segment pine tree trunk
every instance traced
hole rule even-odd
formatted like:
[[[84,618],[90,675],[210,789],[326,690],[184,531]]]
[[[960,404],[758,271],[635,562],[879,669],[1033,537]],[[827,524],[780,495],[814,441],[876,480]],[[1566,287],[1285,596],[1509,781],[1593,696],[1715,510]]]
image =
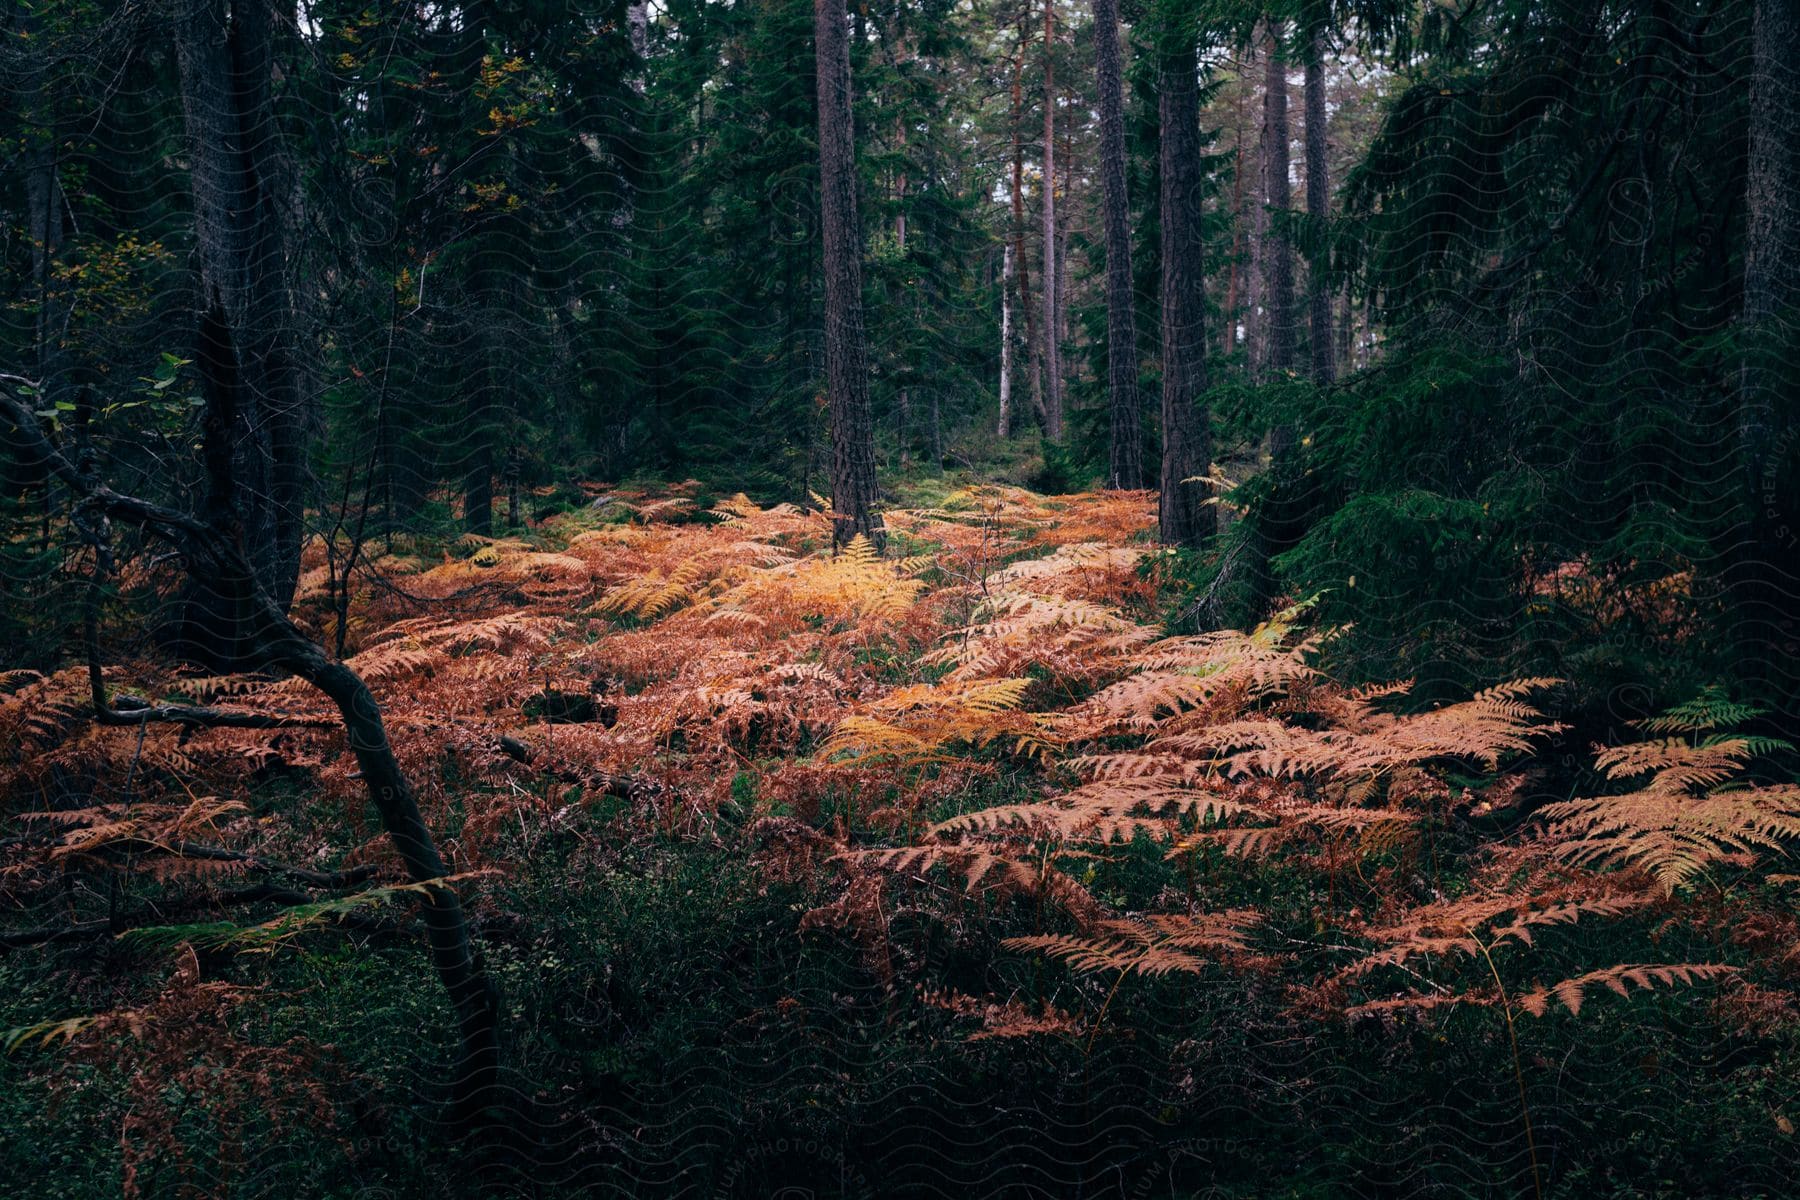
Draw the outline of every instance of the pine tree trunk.
[[[1327,113],[1323,59],[1325,32],[1316,28],[1308,39],[1304,86],[1306,193],[1307,211],[1316,234],[1322,234],[1330,210]],[[1314,382],[1324,385],[1334,382],[1335,372],[1328,248],[1321,239],[1308,269],[1309,325],[1311,372]]]
[[[1285,379],[1295,366],[1296,340],[1292,244],[1281,231],[1275,213],[1286,213],[1291,206],[1287,80],[1279,28],[1272,18],[1265,18],[1263,33],[1265,61],[1263,122],[1261,139],[1263,212],[1259,262],[1265,310],[1259,378],[1266,383]],[[1261,620],[1275,594],[1272,558],[1292,545],[1298,535],[1298,481],[1292,469],[1296,438],[1292,424],[1280,423],[1270,431],[1269,446],[1273,484],[1259,508],[1250,515],[1243,562],[1250,598],[1249,621]]]
[[[1800,75],[1800,0],[1756,0],[1753,22],[1754,61],[1750,87],[1743,323],[1747,350],[1741,377],[1740,457],[1747,487],[1748,527],[1742,530],[1732,556],[1730,588],[1745,671],[1753,678],[1770,680],[1784,632],[1795,627],[1793,593],[1800,588],[1800,467],[1800,447],[1795,436],[1796,328],[1800,320]],[[1790,678],[1778,681],[1793,695],[1795,683]]]
[[[1111,445],[1109,487],[1140,488],[1144,480],[1143,434],[1133,290],[1124,118],[1124,84],[1119,28],[1118,0],[1094,0],[1096,78],[1105,251],[1108,347],[1108,379]]]
[[[1264,160],[1265,150],[1261,119],[1254,145],[1254,161],[1249,172],[1249,194],[1247,204],[1247,260],[1245,264],[1244,291],[1245,356],[1247,372],[1251,380],[1259,380],[1263,373],[1267,323],[1265,307],[1264,266],[1268,240],[1268,214],[1266,205]],[[1247,53],[1246,66],[1252,69],[1261,61],[1261,35]]]
[[[25,230],[30,252],[30,292],[35,293],[35,368],[41,408],[66,400],[63,341],[70,310],[69,290],[54,286],[55,268],[64,238],[65,201],[58,162],[58,97],[49,82],[51,56],[31,48],[41,44],[38,14],[28,6],[19,11],[16,33],[28,45],[17,93],[21,108],[17,129],[22,148],[26,217]],[[5,466],[17,472],[21,485],[40,482],[10,453],[4,459]]]
[[[1294,367],[1296,344],[1294,313],[1294,262],[1292,245],[1279,229],[1273,215],[1291,208],[1288,97],[1285,60],[1275,25],[1265,22],[1265,66],[1262,140],[1262,200],[1268,211],[1261,224],[1263,243],[1261,258],[1263,298],[1265,311],[1263,378],[1277,378]]]
[[[1240,271],[1245,244],[1244,207],[1246,164],[1245,145],[1246,101],[1249,90],[1246,77],[1236,80],[1238,93],[1234,108],[1234,129],[1235,133],[1232,210],[1232,239],[1225,306],[1223,312],[1221,353],[1229,356],[1236,351],[1239,315]]]
[[[303,529],[305,405],[294,362],[293,309],[282,206],[290,197],[279,160],[281,141],[273,114],[274,22],[270,0],[192,0],[177,7],[173,27],[190,164],[202,313],[217,306],[225,319],[245,396],[234,434],[238,514],[248,554],[269,597],[285,613],[296,586]]]
[[[1056,170],[1055,128],[1056,104],[1054,65],[1054,0],[1044,0],[1044,122],[1042,144],[1042,159],[1043,353],[1045,436],[1052,442],[1061,442],[1063,435],[1062,379],[1058,297],[1059,282],[1055,176]]]
[[[463,523],[466,531],[481,537],[491,536],[493,515],[493,463],[490,445],[485,434],[478,432],[469,451],[463,486]]]
[[[1202,180],[1196,41],[1190,32],[1161,47],[1159,59],[1161,210],[1162,395],[1163,451],[1159,508],[1160,538],[1165,543],[1196,547],[1215,531],[1215,508],[1206,504],[1206,484],[1185,481],[1206,474],[1211,460],[1209,417],[1201,402],[1206,389]]]
[[[1334,360],[1340,370],[1347,373],[1356,370],[1353,346],[1354,314],[1350,281],[1346,279],[1343,284],[1340,302]]]
[[[903,388],[898,391],[896,397],[896,414],[899,466],[903,472],[910,467],[910,434],[911,430],[910,391]]]
[[[1044,411],[1042,387],[1043,373],[1030,289],[1029,261],[1025,249],[1025,222],[1023,192],[1023,70],[1029,27],[1022,13],[1019,29],[1011,90],[1012,177],[1011,186],[1012,232],[1015,268],[1018,274],[1019,300],[1024,323],[1025,364],[1029,373],[1030,395],[1034,412],[1041,425]]]
[[[1003,248],[1000,368],[998,389],[999,407],[997,434],[1000,439],[1007,439],[1011,434],[1012,398],[1014,367],[1013,291],[1015,284],[1015,252],[1013,243],[1008,241]]]
[[[868,384],[868,356],[862,306],[861,233],[858,214],[854,157],[850,59],[843,0],[815,0],[816,76],[818,107],[825,290],[825,370],[832,429],[832,506],[835,514],[834,545],[841,546],[860,533],[880,547],[884,540],[882,523],[875,511],[875,471],[873,426]]]
[[[1751,85],[1747,189],[1748,215],[1744,275],[1744,320],[1755,346],[1743,377],[1742,450],[1752,487],[1761,488],[1768,482],[1763,477],[1775,447],[1770,443],[1780,416],[1777,389],[1783,365],[1778,351],[1793,347],[1794,307],[1800,296],[1800,149],[1795,143],[1800,131],[1800,60],[1794,49],[1800,42],[1800,0],[1757,0],[1754,18],[1754,64]]]

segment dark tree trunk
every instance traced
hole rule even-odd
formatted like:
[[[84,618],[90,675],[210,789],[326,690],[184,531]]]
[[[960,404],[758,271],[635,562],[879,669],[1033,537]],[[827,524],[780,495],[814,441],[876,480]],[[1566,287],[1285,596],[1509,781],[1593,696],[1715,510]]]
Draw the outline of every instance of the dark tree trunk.
[[[191,170],[202,313],[218,307],[227,326],[244,394],[233,437],[238,506],[247,552],[262,586],[279,610],[285,612],[296,586],[303,530],[305,402],[294,360],[293,310],[283,209],[292,188],[280,159],[282,142],[273,111],[275,16],[271,0],[183,0],[173,22]]]
[[[1793,595],[1800,585],[1800,447],[1795,436],[1796,326],[1800,319],[1800,54],[1800,0],[1756,0],[1753,32],[1754,58],[1750,89],[1744,308],[1747,353],[1741,378],[1740,457],[1748,491],[1749,520],[1732,553],[1731,590],[1744,668],[1754,679],[1770,680],[1781,658],[1778,648],[1796,628]],[[1796,684],[1789,678],[1777,681],[1792,696]]]
[[[1323,29],[1315,29],[1308,40],[1304,82],[1306,197],[1307,211],[1317,242],[1308,273],[1309,329],[1312,380],[1322,385],[1331,383],[1335,377],[1331,295],[1329,273],[1329,250],[1323,236],[1330,209],[1326,97],[1323,58],[1325,35]]]
[[[24,102],[21,124],[26,207],[26,233],[31,253],[31,290],[36,293],[37,310],[35,323],[36,367],[41,399],[47,407],[64,398],[62,342],[69,310],[65,289],[54,286],[54,268],[63,243],[65,198],[61,187],[58,157],[56,102],[54,90],[46,84],[47,63],[35,54],[20,91]],[[29,9],[21,26],[29,37],[37,24]]]
[[[1206,504],[1207,484],[1185,481],[1206,474],[1211,460],[1209,417],[1201,403],[1206,387],[1202,182],[1196,40],[1191,32],[1168,37],[1159,52],[1158,75],[1160,134],[1161,280],[1163,377],[1161,402],[1163,435],[1159,512],[1160,536],[1163,543],[1196,546],[1215,531],[1216,509]]]
[[[1060,287],[1055,176],[1056,165],[1055,132],[1056,101],[1054,67],[1054,0],[1044,0],[1044,129],[1042,141],[1043,321],[1044,432],[1049,441],[1061,442],[1063,434],[1063,404],[1058,292]]]
[[[493,483],[493,465],[491,449],[483,439],[479,439],[471,448],[463,486],[463,520],[466,531],[482,537],[492,536]]]
[[[1263,123],[1261,139],[1263,212],[1259,260],[1265,309],[1259,378],[1265,382],[1279,381],[1291,374],[1297,362],[1293,247],[1283,228],[1291,203],[1287,75],[1279,23],[1265,17],[1263,32],[1265,62]],[[1248,516],[1242,566],[1248,585],[1251,623],[1262,618],[1274,597],[1276,588],[1272,558],[1292,546],[1299,536],[1301,505],[1297,494],[1302,481],[1294,468],[1297,435],[1291,423],[1276,424],[1269,436],[1271,484],[1261,505]]]
[[[1118,0],[1094,0],[1096,66],[1105,247],[1108,344],[1108,379],[1111,425],[1111,457],[1108,486],[1118,488],[1140,488],[1144,481],[1142,410],[1134,306],[1123,101],[1122,53],[1120,44]]]
[[[1294,367],[1296,340],[1294,313],[1294,262],[1292,246],[1275,215],[1291,208],[1288,101],[1286,67],[1277,27],[1271,22],[1265,24],[1265,78],[1262,138],[1262,200],[1268,211],[1261,227],[1264,243],[1261,256],[1263,301],[1265,306],[1265,335],[1263,341],[1263,378],[1275,378]]]
[[[858,214],[854,158],[850,60],[843,0],[814,0],[825,290],[825,366],[832,430],[832,505],[835,515],[834,544],[841,546],[860,533],[880,547],[885,539],[882,524],[874,509],[876,484],[873,426],[868,386],[868,358],[862,306],[861,235]]]

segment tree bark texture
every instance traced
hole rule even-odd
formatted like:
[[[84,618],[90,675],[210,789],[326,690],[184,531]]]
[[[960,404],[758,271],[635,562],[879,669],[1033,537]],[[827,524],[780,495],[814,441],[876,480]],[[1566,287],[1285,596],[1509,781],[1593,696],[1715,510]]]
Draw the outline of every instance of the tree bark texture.
[[[1277,26],[1266,21],[1264,41],[1265,80],[1262,137],[1262,200],[1268,214],[1259,226],[1264,240],[1261,256],[1263,301],[1265,310],[1263,377],[1275,378],[1294,367],[1296,344],[1294,313],[1294,262],[1292,246],[1275,215],[1291,208],[1288,99],[1286,65]]]
[[[1043,41],[1044,83],[1043,89],[1044,117],[1042,145],[1042,234],[1043,356],[1045,435],[1051,442],[1061,442],[1063,435],[1063,414],[1061,352],[1059,337],[1059,284],[1055,173],[1056,167],[1055,129],[1056,103],[1054,61],[1054,0],[1045,0]]]
[[[232,440],[246,550],[271,601],[285,613],[297,583],[307,477],[303,453],[306,424],[305,400],[294,361],[293,306],[282,205],[290,198],[272,95],[276,22],[271,0],[177,0],[173,26],[189,157],[202,314],[216,306],[223,312],[244,394]]]
[[[1304,84],[1306,197],[1307,212],[1315,237],[1315,251],[1308,268],[1309,329],[1311,374],[1314,381],[1322,385],[1333,383],[1336,371],[1333,338],[1329,251],[1323,235],[1330,215],[1330,193],[1328,155],[1328,122],[1323,58],[1325,37],[1323,29],[1313,30],[1308,40]]]
[[[1117,488],[1140,488],[1144,481],[1142,412],[1132,278],[1132,264],[1124,118],[1124,88],[1118,0],[1094,0],[1096,78],[1105,251],[1108,347],[1108,381],[1111,447],[1108,485]]]
[[[875,510],[875,461],[872,413],[868,385],[868,355],[862,305],[861,242],[854,163],[850,60],[843,0],[814,0],[825,295],[825,369],[832,430],[832,505],[835,515],[834,544],[841,546],[860,533],[880,547],[885,533]]]
[[[1163,373],[1161,404],[1163,439],[1159,510],[1160,536],[1163,543],[1196,546],[1215,531],[1216,509],[1206,504],[1207,484],[1184,481],[1206,473],[1211,459],[1209,417],[1201,402],[1207,386],[1204,319],[1205,315],[1201,154],[1196,45],[1192,33],[1174,39],[1160,49],[1158,68],[1161,192],[1161,278]]]

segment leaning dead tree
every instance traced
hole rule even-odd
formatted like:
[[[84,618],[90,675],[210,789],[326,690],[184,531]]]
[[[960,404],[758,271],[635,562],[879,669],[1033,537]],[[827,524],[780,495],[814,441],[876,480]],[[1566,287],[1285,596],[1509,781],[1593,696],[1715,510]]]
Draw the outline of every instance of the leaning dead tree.
[[[58,478],[72,494],[71,521],[104,562],[111,525],[133,526],[175,552],[192,586],[217,599],[216,611],[230,614],[237,653],[233,670],[282,672],[305,680],[331,700],[337,711],[369,797],[410,880],[425,887],[431,900],[422,913],[434,968],[452,1003],[461,1047],[450,1088],[454,1117],[465,1123],[496,1101],[499,1063],[499,997],[470,934],[468,920],[445,863],[420,812],[415,793],[389,742],[380,707],[362,677],[300,632],[265,588],[245,549],[243,523],[237,512],[232,436],[242,386],[232,370],[229,326],[217,308],[203,318],[199,366],[204,386],[203,441],[208,494],[198,514],[116,492],[103,481],[89,454],[70,455],[47,435],[34,411],[13,392],[35,390],[31,380],[0,374],[0,428],[7,428],[17,454],[41,476]],[[179,705],[115,706],[107,701],[104,685],[94,669],[95,719],[111,724],[170,721],[192,726],[244,724],[258,715]]]

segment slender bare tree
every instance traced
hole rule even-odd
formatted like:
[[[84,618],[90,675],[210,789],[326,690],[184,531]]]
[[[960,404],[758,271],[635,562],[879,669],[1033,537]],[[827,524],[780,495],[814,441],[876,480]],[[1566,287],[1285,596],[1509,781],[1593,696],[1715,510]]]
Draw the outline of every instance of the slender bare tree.
[[[1318,239],[1307,271],[1311,376],[1316,383],[1330,384],[1335,377],[1331,294],[1329,271],[1329,249],[1322,235],[1331,210],[1328,157],[1328,122],[1324,65],[1325,30],[1322,26],[1313,28],[1307,39],[1304,84],[1306,197],[1307,213]]]

